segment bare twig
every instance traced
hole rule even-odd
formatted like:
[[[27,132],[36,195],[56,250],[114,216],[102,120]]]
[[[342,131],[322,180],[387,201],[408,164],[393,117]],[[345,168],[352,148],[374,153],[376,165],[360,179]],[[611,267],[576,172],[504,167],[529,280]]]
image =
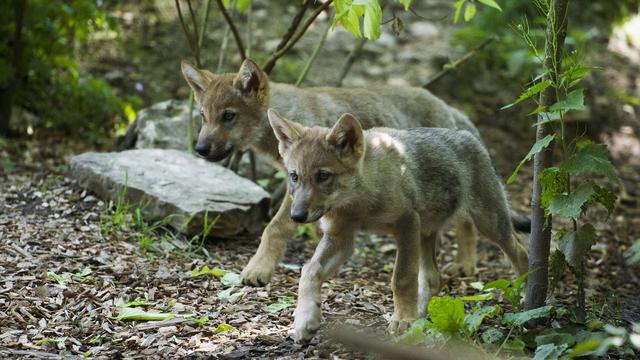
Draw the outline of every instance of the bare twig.
[[[311,68],[320,51],[324,44],[327,37],[328,33],[331,28],[332,24],[331,20],[329,20],[324,31],[322,36],[320,40],[317,44],[299,76],[294,86],[299,86],[303,82]]]
[[[217,6],[221,12],[227,23],[234,37],[239,52],[241,56],[241,60],[247,59],[246,58],[245,48],[241,37],[234,23],[229,14],[225,8],[221,0],[216,0]]]
[[[211,4],[211,0],[206,1],[204,18],[202,23],[197,44],[199,49],[201,49],[206,29],[206,26],[208,22],[210,12]]]
[[[191,37],[190,33],[186,24],[183,17],[181,9],[179,0],[175,0],[175,3],[176,7],[179,17],[180,22],[190,47],[193,53],[194,52],[195,54],[195,48],[197,44],[195,42]]]
[[[333,0],[328,0],[325,2],[313,12],[297,33],[291,37],[290,41],[280,49],[276,51],[263,67],[263,69],[268,75],[272,71],[278,59],[281,57],[295,45],[305,33],[318,16],[326,9],[330,6]]]
[[[359,39],[356,45],[347,56],[339,74],[338,78],[336,82],[336,87],[341,87],[346,76],[357,58],[357,57],[367,41],[367,39],[363,37],[363,38]]]
[[[459,59],[451,63],[444,66],[442,70],[441,70],[429,79],[422,87],[427,88],[455,69],[469,60],[481,50],[489,44],[494,41],[495,41],[495,37],[489,37],[479,45],[475,47],[465,54]]]
[[[229,36],[230,28],[228,24],[228,22],[224,32],[222,41],[219,53],[218,62],[216,70],[216,73],[220,73],[222,71],[222,67],[224,62],[224,58],[227,50]],[[235,8],[236,0],[232,0],[230,4],[230,8]]]
[[[308,8],[311,3],[311,0],[304,0],[301,5],[299,10],[294,17],[289,27],[281,39],[277,46],[275,52],[281,50],[287,43],[295,33]]]

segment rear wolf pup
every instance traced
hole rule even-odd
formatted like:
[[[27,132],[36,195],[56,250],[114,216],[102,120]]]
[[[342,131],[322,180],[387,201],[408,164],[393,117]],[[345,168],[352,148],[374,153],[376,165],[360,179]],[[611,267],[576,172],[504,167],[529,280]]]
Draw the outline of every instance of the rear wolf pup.
[[[420,88],[385,86],[380,87],[347,89],[326,87],[302,88],[270,82],[267,75],[251,60],[245,60],[237,74],[214,74],[206,70],[198,70],[186,62],[182,62],[182,72],[200,105],[203,122],[196,147],[197,153],[212,161],[219,161],[230,155],[234,149],[252,149],[272,160],[277,167],[282,168],[282,162],[277,149],[277,141],[268,123],[267,109],[271,107],[305,124],[330,126],[341,114],[348,112],[358,116],[364,127],[387,126],[396,128],[427,127],[458,128],[467,130],[479,137],[478,131],[465,115],[449,106],[426,90]],[[244,283],[252,285],[263,285],[269,282],[289,239],[294,237],[296,226],[290,217],[290,197],[287,190],[282,206],[263,232],[259,248],[242,273]],[[457,262],[468,272],[472,272],[475,264],[475,245],[477,240],[472,226],[466,221],[456,230],[459,247]]]
[[[444,227],[462,217],[471,219],[480,233],[500,247],[520,275],[527,270],[527,253],[516,238],[505,193],[492,165],[488,152],[475,136],[467,131],[450,129],[420,128],[405,130],[374,128],[364,132],[358,120],[351,114],[344,114],[331,129],[318,127],[309,128],[286,119],[269,109],[268,118],[279,143],[278,148],[286,168],[292,197],[291,216],[301,223],[319,221],[324,234],[311,260],[303,267],[294,322],[295,341],[309,340],[319,327],[321,316],[321,286],[350,256],[354,249],[354,233],[360,230],[393,235],[398,245],[392,281],[394,311],[389,327],[390,332],[404,331],[419,315],[425,315],[429,298],[439,292],[440,280],[436,263],[437,235]]]

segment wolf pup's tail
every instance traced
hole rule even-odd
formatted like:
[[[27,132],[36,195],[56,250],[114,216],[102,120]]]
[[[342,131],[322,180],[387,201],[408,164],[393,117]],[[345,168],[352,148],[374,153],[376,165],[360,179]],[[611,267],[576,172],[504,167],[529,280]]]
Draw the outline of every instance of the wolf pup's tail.
[[[531,219],[525,216],[518,213],[514,210],[512,209],[508,209],[510,210],[510,214],[511,220],[515,230],[521,232],[530,233],[531,231]]]

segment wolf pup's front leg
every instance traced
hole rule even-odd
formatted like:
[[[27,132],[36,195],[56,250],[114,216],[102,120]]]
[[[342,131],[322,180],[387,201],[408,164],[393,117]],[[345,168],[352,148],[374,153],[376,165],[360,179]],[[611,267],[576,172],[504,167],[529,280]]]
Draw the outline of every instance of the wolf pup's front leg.
[[[287,242],[293,237],[295,233],[296,225],[290,217],[291,201],[289,186],[287,184],[287,189],[282,203],[277,213],[265,229],[262,235],[259,247],[256,253],[251,259],[242,272],[243,283],[254,286],[264,286],[270,282],[278,262],[285,250]]]
[[[313,257],[303,268],[298,291],[298,301],[294,316],[294,340],[298,343],[310,340],[320,326],[321,318],[321,289],[322,283],[335,274],[339,268],[351,255],[354,249],[354,234],[352,230],[338,232],[332,232],[333,235],[324,234],[314,253]]]
[[[396,259],[392,279],[392,285],[394,305],[394,312],[388,329],[390,333],[400,333],[406,330],[418,316],[418,286],[419,288],[418,276],[420,265],[420,234],[421,224],[419,214],[412,212],[398,218],[395,234],[397,245]]]

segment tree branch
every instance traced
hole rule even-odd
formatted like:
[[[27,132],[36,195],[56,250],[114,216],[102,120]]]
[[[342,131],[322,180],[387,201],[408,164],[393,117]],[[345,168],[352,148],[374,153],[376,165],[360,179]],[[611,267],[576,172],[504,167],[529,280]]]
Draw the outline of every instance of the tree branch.
[[[192,52],[195,54],[195,48],[197,44],[196,44],[192,38],[191,39],[190,33],[186,24],[183,17],[180,5],[179,0],[175,0],[175,3],[176,7],[179,17],[180,22]]]
[[[301,29],[280,49],[275,51],[271,58],[267,61],[263,67],[263,71],[268,74],[270,74],[278,59],[281,57],[295,45],[305,33],[318,16],[326,9],[330,6],[333,0],[328,0],[319,7],[314,11],[303,25]]]
[[[294,17],[289,27],[281,39],[275,50],[276,52],[282,49],[287,43],[295,33],[307,10],[312,0],[303,0],[303,1],[299,10]]]
[[[241,60],[245,60],[246,58],[245,48],[241,37],[234,23],[226,9],[224,7],[222,0],[216,0],[217,6],[223,15],[234,37],[239,52],[241,56]]]
[[[489,44],[497,39],[494,37],[489,37],[480,44],[475,47],[465,54],[459,59],[449,64],[447,64],[437,73],[428,79],[426,83],[422,85],[422,88],[427,88],[431,85],[469,60],[480,51]]]

